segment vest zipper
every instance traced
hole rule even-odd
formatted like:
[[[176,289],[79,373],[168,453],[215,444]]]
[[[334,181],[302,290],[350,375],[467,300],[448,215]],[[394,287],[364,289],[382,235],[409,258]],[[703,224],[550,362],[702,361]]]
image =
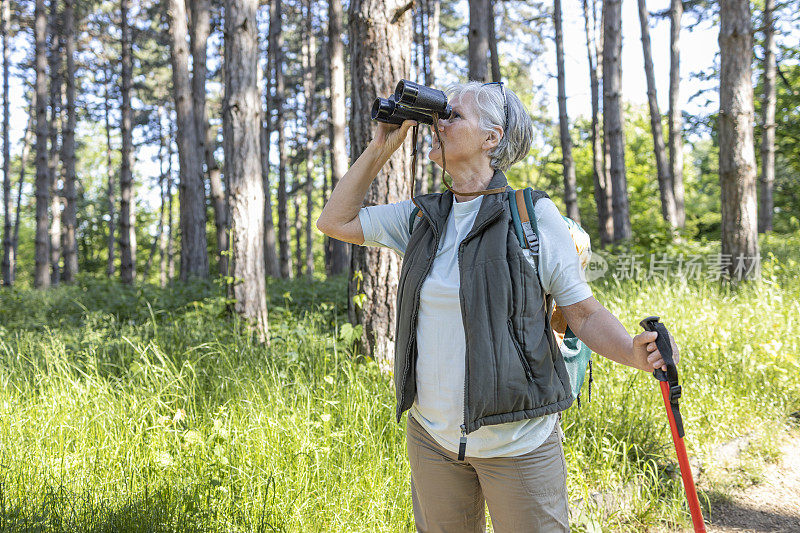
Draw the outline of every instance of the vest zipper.
[[[429,259],[428,265],[425,273],[421,276],[421,280],[415,290],[414,305],[411,322],[411,331],[413,332],[410,336],[406,349],[407,354],[403,374],[403,389],[400,394],[400,401],[398,407],[398,423],[402,414],[402,407],[404,403],[405,395],[405,384],[408,378],[409,364],[409,360],[412,355],[410,352],[411,342],[416,340],[416,321],[418,313],[420,292],[426,278],[431,268],[435,258],[435,252]],[[434,250],[438,250],[440,236],[435,225],[428,220],[434,233],[435,239],[435,243]],[[420,211],[427,216],[423,210]]]
[[[479,226],[472,229],[459,245],[457,257],[458,259],[459,277],[460,281],[459,292],[459,296],[462,318],[462,323],[464,324],[465,342],[465,369],[464,392],[464,420],[461,426],[462,434],[459,445],[459,450],[458,459],[463,461],[465,456],[467,437],[466,438],[468,418],[467,407],[467,385],[469,377],[468,357],[469,351],[468,347],[467,326],[465,322],[463,291],[463,281],[461,278],[463,271],[461,268],[463,247],[466,242],[479,232],[486,226],[500,216],[503,211],[502,207],[493,214],[482,222]]]
[[[523,367],[525,371],[526,376],[529,382],[533,382],[533,377],[532,372],[528,363],[524,356],[524,354],[517,339],[513,329],[513,323],[510,317],[507,321],[512,341],[515,347]]]

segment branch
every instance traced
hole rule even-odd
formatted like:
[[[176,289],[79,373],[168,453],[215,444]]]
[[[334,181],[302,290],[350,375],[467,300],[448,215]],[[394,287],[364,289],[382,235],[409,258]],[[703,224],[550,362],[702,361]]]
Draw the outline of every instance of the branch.
[[[798,96],[798,94],[791,85],[791,84],[786,77],[776,59],[776,70],[778,74],[784,83],[788,91],[794,96]]]
[[[413,8],[415,3],[414,0],[410,0],[407,4],[397,9],[394,14],[390,22],[393,24],[397,23],[401,17],[405,14],[405,12]]]

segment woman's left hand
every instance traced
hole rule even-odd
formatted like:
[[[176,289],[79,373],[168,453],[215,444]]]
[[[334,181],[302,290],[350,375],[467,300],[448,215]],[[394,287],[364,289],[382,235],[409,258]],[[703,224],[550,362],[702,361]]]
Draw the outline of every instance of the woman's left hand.
[[[634,358],[637,363],[639,368],[650,373],[655,369],[660,369],[666,371],[666,366],[655,342],[658,335],[656,331],[645,331],[633,337],[633,348]],[[672,348],[674,362],[677,364],[679,360],[679,351],[672,335],[669,335],[670,344]]]

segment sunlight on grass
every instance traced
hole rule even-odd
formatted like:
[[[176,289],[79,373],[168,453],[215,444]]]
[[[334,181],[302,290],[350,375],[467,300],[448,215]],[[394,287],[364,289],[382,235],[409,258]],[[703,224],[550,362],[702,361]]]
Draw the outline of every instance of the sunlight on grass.
[[[346,315],[346,280],[283,282],[270,280],[272,348],[260,347],[224,309],[225,300],[213,282],[177,286],[167,291],[150,286],[127,287],[88,277],[79,285],[42,292],[20,289],[0,294],[0,531],[414,531],[403,425],[395,424],[393,384],[372,361],[360,362],[347,335],[338,335]],[[800,266],[791,258],[800,248],[795,241],[770,243],[775,254],[764,262],[764,281],[735,293],[708,283],[617,283],[606,277],[593,283],[594,294],[634,334],[642,317],[657,313],[677,340],[681,350],[682,405],[689,453],[713,470],[714,449],[731,438],[759,430],[779,431],[788,414],[800,408],[798,348],[800,305]],[[611,530],[640,529],[653,524],[687,524],[687,515],[664,410],[655,381],[644,374],[596,357],[591,401],[564,413],[570,501],[583,503],[574,531],[588,531],[598,523]],[[600,502],[615,492],[621,501],[612,510]],[[769,446],[763,443],[751,455],[768,456]]]

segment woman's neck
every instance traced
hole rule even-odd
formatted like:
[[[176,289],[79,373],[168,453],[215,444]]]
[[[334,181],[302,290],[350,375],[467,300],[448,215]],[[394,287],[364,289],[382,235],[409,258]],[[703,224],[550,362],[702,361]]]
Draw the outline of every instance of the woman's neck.
[[[453,180],[452,188],[457,191],[462,192],[478,192],[487,189],[489,183],[494,175],[495,171],[489,166],[488,161],[483,163],[453,168],[448,164],[447,172]],[[475,199],[477,196],[454,195],[457,202],[462,202]]]

